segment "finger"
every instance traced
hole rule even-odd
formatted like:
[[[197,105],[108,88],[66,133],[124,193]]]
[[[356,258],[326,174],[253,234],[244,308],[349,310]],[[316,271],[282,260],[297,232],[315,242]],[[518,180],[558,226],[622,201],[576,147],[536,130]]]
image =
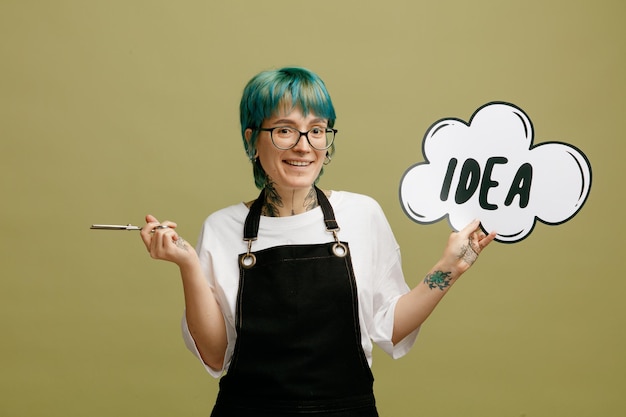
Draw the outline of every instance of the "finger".
[[[175,229],[177,226],[176,222],[166,221],[162,223],[155,221],[154,222],[150,222],[145,225],[142,229],[142,232],[146,232],[152,234],[156,233],[161,230],[170,229]]]
[[[178,235],[173,229],[169,228],[165,230],[164,230],[159,234],[161,235],[160,242],[160,248],[163,250],[168,250],[173,245],[175,240],[178,238]]]
[[[150,233],[156,226],[160,224],[160,223],[157,218],[152,215],[148,214],[145,218],[146,222],[146,225],[142,228],[141,233]]]
[[[490,233],[479,240],[479,244],[481,248],[482,249],[483,249],[487,246],[494,240],[497,235],[497,233],[496,232],[492,232]]]
[[[461,230],[458,233],[464,236],[464,237],[468,237],[473,233],[479,230],[480,223],[480,219],[475,219],[467,225]]]
[[[160,258],[164,253],[168,251],[170,245],[173,241],[174,236],[178,236],[177,235],[173,228],[168,225],[167,222],[155,225],[149,233],[152,237],[151,236],[150,249],[151,255],[156,258]]]
[[[177,223],[170,221],[167,220],[163,222],[162,221],[161,225],[164,226],[174,229],[177,227]]]
[[[166,236],[168,230],[172,230],[177,226],[176,223],[168,221],[161,223],[153,215],[147,215],[145,219],[149,222],[142,228],[141,234],[146,246],[152,257],[158,258],[160,252],[167,247],[168,238]]]
[[[186,242],[173,230],[177,227],[177,223],[170,221],[159,222],[155,216],[149,214],[145,217],[147,224],[141,229],[141,236],[148,251],[153,258],[159,259],[166,255],[171,250],[172,246],[176,246],[180,248],[186,249]]]
[[[151,242],[149,250],[152,257],[157,259],[161,258],[167,250],[167,242],[172,240],[168,235],[171,229],[167,228],[159,228],[161,225],[157,225],[152,234]]]
[[[152,230],[159,224],[158,220],[152,215],[147,215],[145,218],[147,223],[141,228],[140,235],[145,245],[147,250],[150,251],[153,244],[152,234]]]

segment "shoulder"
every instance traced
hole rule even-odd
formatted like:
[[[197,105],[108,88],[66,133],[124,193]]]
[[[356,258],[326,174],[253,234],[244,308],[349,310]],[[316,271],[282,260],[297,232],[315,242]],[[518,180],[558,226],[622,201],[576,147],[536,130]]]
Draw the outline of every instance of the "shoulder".
[[[367,211],[378,212],[382,213],[382,209],[378,202],[373,198],[367,195],[346,191],[332,191],[330,197],[331,204],[337,209],[344,210]]]
[[[203,229],[211,229],[213,230],[225,228],[231,228],[232,226],[241,225],[244,221],[248,213],[248,209],[244,203],[240,203],[223,208],[212,213],[206,218],[203,224]]]
[[[379,203],[372,197],[362,194],[344,191],[333,191],[330,200],[338,220],[340,224],[349,225],[371,231],[381,229],[385,230],[389,229],[388,221]]]
[[[343,191],[333,191],[330,201],[334,209],[339,226],[341,239],[349,242],[354,255],[353,259],[359,259],[359,262],[378,260],[385,270],[391,262],[395,262],[398,245],[388,221],[379,203],[373,198],[367,195]]]
[[[220,209],[210,214],[207,218],[207,220],[213,219],[217,219],[226,217],[239,216],[243,213],[247,213],[248,209],[246,206],[246,203],[239,203]]]
[[[218,253],[230,246],[237,248],[236,245],[242,242],[243,225],[248,212],[249,211],[243,202],[238,204],[226,207],[212,213],[204,220],[199,235],[197,248],[198,250]]]

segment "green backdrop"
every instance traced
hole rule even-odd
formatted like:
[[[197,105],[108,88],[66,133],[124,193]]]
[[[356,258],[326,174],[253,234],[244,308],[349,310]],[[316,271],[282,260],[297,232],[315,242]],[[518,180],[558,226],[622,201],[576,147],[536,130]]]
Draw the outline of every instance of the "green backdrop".
[[[256,196],[250,168],[240,143],[237,110],[242,87],[257,71],[288,65],[307,66],[320,74],[329,87],[338,112],[338,151],[321,182],[321,187],[370,194],[381,203],[402,247],[407,281],[414,286],[438,258],[450,231],[446,222],[425,226],[413,223],[403,214],[397,196],[403,170],[421,159],[421,138],[430,125],[444,116],[468,119],[479,106],[498,99],[521,106],[534,123],[536,142],[561,140],[582,149],[592,163],[593,183],[589,199],[579,215],[557,228],[539,224],[530,237],[516,245],[493,244],[429,319],[410,355],[395,362],[376,349],[373,367],[381,416],[484,417],[621,416],[626,408],[626,308],[622,261],[624,257],[624,123],[626,88],[626,3],[618,0],[580,1],[319,1],[1,0],[0,9],[0,416],[208,416],[218,385],[185,348],[179,334],[183,295],[175,266],[150,260],[136,232],[89,231],[90,223],[142,223],[145,213],[178,221],[180,233],[193,242],[205,217],[217,209]]]

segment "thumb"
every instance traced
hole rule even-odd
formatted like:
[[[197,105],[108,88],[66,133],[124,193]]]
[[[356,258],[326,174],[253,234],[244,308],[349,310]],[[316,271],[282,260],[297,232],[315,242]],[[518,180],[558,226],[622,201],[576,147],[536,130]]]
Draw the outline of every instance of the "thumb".
[[[463,229],[459,231],[459,233],[465,236],[469,236],[472,232],[476,231],[480,225],[480,221],[479,219],[475,219],[464,227]]]
[[[153,215],[149,214],[147,215],[146,215],[145,219],[147,223],[155,222],[159,222],[158,221]]]

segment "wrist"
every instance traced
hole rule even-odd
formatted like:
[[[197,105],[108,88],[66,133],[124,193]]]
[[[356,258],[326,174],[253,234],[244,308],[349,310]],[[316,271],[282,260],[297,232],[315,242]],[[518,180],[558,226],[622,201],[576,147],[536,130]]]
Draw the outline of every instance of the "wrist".
[[[198,256],[196,252],[193,249],[188,255],[183,258],[179,259],[176,263],[180,270],[181,274],[185,275],[191,273],[195,272],[201,269]]]
[[[458,268],[455,264],[448,262],[444,259],[441,259],[432,267],[430,271],[423,280],[423,284],[427,286],[431,290],[438,289],[442,291],[446,291],[457,281],[461,274]]]
[[[462,275],[464,271],[459,267],[457,262],[452,262],[444,257],[439,260],[434,266],[432,270],[435,271],[442,271],[450,274],[450,277],[454,280],[458,279]]]

